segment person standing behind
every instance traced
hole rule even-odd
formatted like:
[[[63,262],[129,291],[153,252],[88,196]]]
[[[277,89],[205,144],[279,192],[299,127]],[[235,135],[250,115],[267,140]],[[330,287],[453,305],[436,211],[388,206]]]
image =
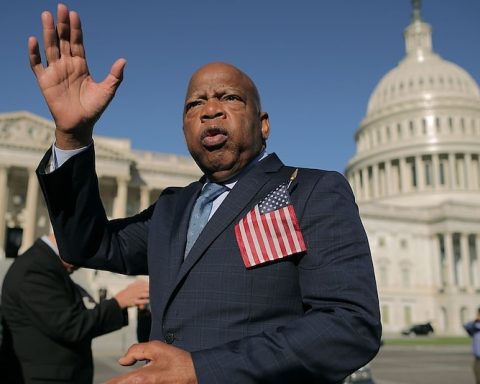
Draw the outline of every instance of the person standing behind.
[[[8,271],[4,280],[2,291],[2,310],[5,321],[11,332],[14,351],[20,362],[24,383],[41,383],[45,382],[91,384],[93,379],[93,360],[91,348],[91,342],[93,338],[119,329],[128,324],[127,307],[147,304],[149,300],[148,283],[143,280],[137,280],[118,293],[114,298],[103,301],[89,310],[85,307],[81,292],[69,275],[78,268],[63,261],[59,256],[54,236],[50,235],[37,240],[25,253],[17,258]]]
[[[476,384],[480,384],[480,306],[477,311],[477,315],[475,320],[465,323],[464,327],[467,332],[472,338],[472,351],[474,356],[473,369]]]

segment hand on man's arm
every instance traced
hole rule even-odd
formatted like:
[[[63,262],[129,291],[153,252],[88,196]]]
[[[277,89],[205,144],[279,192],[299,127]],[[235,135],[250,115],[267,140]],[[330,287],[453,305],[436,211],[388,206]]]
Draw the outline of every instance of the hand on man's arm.
[[[114,297],[114,298],[122,309],[134,306],[140,306],[145,305],[149,303],[149,283],[143,279],[139,279],[129,285],[124,289],[118,292]]]

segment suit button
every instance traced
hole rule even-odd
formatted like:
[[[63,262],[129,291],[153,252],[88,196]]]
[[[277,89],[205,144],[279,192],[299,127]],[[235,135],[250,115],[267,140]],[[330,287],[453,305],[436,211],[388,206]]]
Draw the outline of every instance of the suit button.
[[[172,332],[167,332],[165,335],[165,342],[168,344],[172,344],[174,342],[175,338],[175,334]]]

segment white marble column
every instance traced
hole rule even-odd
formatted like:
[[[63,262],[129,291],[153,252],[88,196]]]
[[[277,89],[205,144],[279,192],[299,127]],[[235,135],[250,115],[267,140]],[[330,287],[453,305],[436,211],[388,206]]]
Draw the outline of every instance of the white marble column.
[[[113,212],[113,218],[122,218],[126,216],[127,203],[128,191],[128,180],[118,177],[116,181],[117,181],[117,194],[114,201]]]
[[[408,178],[409,173],[407,170],[407,165],[406,160],[405,158],[401,158],[399,159],[400,167],[400,176],[401,184],[400,182],[401,191],[402,193],[409,192],[410,190],[410,183],[409,176]]]
[[[363,196],[363,200],[368,200],[370,197],[369,178],[368,171],[368,167],[364,167],[366,168],[363,168],[361,172],[362,172],[363,188],[362,194]]]
[[[35,240],[36,230],[37,207],[38,201],[39,184],[34,170],[30,168],[29,172],[28,185],[27,189],[26,204],[24,214],[23,231],[22,244],[18,253],[22,253],[32,245]]]
[[[144,185],[143,184],[140,188],[140,211],[142,211],[149,207],[150,205],[150,189],[148,186]]]
[[[473,281],[471,281],[471,276],[469,272],[469,258],[470,260],[468,245],[468,236],[464,233],[460,233],[460,242],[461,262],[461,266],[460,287],[464,288],[469,287],[473,287]]]
[[[466,176],[465,185],[465,189],[472,190],[473,190],[474,182],[473,166],[472,165],[471,156],[469,153],[465,153],[464,156],[464,161],[466,170],[465,174]]]
[[[380,187],[379,167],[378,163],[372,166],[372,174],[373,192],[373,196],[374,198],[378,198],[380,195],[380,190],[379,185]]]
[[[433,268],[435,285],[439,288],[444,288],[444,282],[443,267],[442,263],[440,242],[438,234],[436,234],[432,237],[434,253],[433,262]]]
[[[385,177],[386,181],[385,186],[385,195],[388,196],[393,194],[394,186],[394,181],[392,175],[392,167],[391,162],[388,158],[385,162]]]
[[[7,184],[8,180],[8,169],[2,166],[0,169],[0,259],[3,259],[5,256],[5,245],[6,223],[6,218],[8,199],[8,188]]]
[[[354,193],[355,197],[358,202],[361,198],[361,193],[360,178],[358,170],[353,173],[353,181],[354,187],[353,185]]]
[[[440,186],[440,166],[439,155],[437,154],[432,154],[432,184],[433,188],[438,189]]]
[[[465,157],[461,157],[457,160],[458,162],[457,168],[458,170],[459,188],[463,190],[467,189],[466,174],[466,168]]]
[[[478,157],[476,157],[471,159],[472,171],[472,178],[470,184],[471,185],[473,190],[477,190],[480,189],[480,163]]]
[[[456,177],[455,166],[455,154],[453,153],[449,153],[448,156],[449,170],[448,175],[448,179],[449,185],[451,189],[457,189]]]
[[[417,186],[417,190],[421,191],[425,189],[425,175],[424,162],[422,158],[422,156],[416,156],[414,160],[415,162],[415,167]]]
[[[453,250],[453,237],[451,233],[444,233],[444,239],[445,253],[447,273],[447,282],[446,282],[448,287],[453,287],[455,284],[455,270],[454,272],[455,264]]]

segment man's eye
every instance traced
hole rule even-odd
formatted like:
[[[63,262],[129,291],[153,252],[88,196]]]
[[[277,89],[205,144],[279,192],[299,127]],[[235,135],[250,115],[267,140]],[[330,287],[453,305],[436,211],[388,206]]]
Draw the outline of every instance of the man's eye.
[[[224,95],[222,99],[228,101],[239,101],[242,99],[239,96],[235,95]]]
[[[200,100],[195,100],[197,101],[193,101],[186,104],[185,109],[186,112],[193,108],[201,104]]]

